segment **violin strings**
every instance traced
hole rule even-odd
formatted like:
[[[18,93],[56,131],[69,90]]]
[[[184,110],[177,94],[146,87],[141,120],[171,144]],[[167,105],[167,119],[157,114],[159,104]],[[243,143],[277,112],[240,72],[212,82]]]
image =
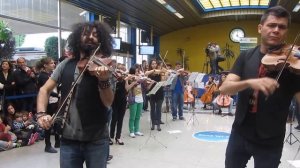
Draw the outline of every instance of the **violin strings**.
[[[299,31],[295,39],[294,40],[294,41],[291,47],[288,52],[287,56],[282,67],[279,72],[276,78],[277,83],[279,79],[287,63],[288,58],[289,58],[292,51],[295,45],[295,44],[298,40],[300,33],[300,31]]]

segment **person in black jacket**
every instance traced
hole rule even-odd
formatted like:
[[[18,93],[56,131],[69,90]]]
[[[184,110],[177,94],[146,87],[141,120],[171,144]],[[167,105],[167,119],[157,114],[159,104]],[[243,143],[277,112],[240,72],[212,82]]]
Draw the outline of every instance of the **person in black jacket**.
[[[261,18],[260,24],[258,26],[258,32],[261,36],[261,41],[260,45],[254,48],[240,54],[229,74],[219,89],[222,94],[228,94],[232,95],[238,92],[238,98],[235,118],[226,151],[225,168],[238,168],[245,167],[249,159],[253,156],[255,167],[264,168],[276,168],[279,166],[282,153],[284,137],[285,137],[286,122],[289,111],[289,106],[292,99],[295,95],[298,102],[300,102],[300,76],[293,73],[286,69],[284,69],[278,81],[274,79],[279,75],[279,71],[268,70],[261,62],[263,58],[270,50],[275,48],[280,49],[284,44],[290,24],[290,15],[287,10],[279,6],[269,8]]]
[[[34,112],[33,109],[35,108],[33,108],[35,100],[35,96],[30,96],[30,94],[35,94],[37,93],[36,82],[36,76],[33,70],[27,66],[27,65],[26,61],[24,57],[19,57],[17,60],[17,67],[15,71],[14,72],[14,77],[16,85],[16,94],[19,95],[28,95],[31,97],[27,97],[20,99],[20,107],[18,107],[19,112],[20,111],[23,111]]]
[[[11,96],[15,95],[15,83],[13,74],[12,69],[12,65],[8,60],[4,60],[1,62],[0,79],[0,95],[2,96],[3,100],[1,100],[1,105],[2,111],[7,112],[6,109],[7,105],[9,102],[13,102],[12,100],[6,101],[4,97]]]
[[[55,64],[53,59],[49,57],[44,57],[46,58],[43,58],[36,63],[36,68],[39,73],[37,77],[37,84],[38,88],[42,87],[46,82],[48,80],[52,73],[55,68]],[[57,88],[56,88],[50,93],[49,102],[47,108],[47,112],[49,115],[53,115],[56,111],[58,107],[58,102],[59,98]],[[50,139],[51,131],[53,129],[49,128],[51,129],[45,130],[45,152],[52,153],[57,153],[57,149],[56,151],[51,145]],[[59,147],[60,145],[60,138],[57,130],[54,130],[55,136],[55,147]]]

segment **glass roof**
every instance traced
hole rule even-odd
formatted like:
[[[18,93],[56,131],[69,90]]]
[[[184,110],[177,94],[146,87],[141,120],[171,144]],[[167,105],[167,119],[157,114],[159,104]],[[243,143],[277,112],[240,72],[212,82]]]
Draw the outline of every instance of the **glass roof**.
[[[205,12],[221,10],[240,9],[246,9],[253,8],[257,9],[258,8],[262,9],[270,7],[269,6],[270,0],[197,0],[197,1],[203,9]]]

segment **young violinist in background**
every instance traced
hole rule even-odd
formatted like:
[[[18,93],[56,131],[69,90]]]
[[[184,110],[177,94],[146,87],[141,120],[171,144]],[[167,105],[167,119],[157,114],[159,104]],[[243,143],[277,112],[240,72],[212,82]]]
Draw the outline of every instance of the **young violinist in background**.
[[[170,107],[172,107],[172,91],[170,89],[170,85],[166,86],[164,86],[164,95],[166,106],[165,112],[169,113],[168,112],[170,111]],[[163,75],[165,75],[164,77],[165,79],[163,80],[167,80],[171,73],[170,73],[172,70],[172,65],[167,63],[166,65],[166,69],[168,72]]]
[[[107,66],[95,66],[93,69],[83,72],[83,67],[88,63],[88,59],[91,57],[98,47],[100,47],[96,54],[96,57],[106,58],[110,56],[113,50],[112,46],[113,40],[110,34],[111,30],[105,23],[95,22],[87,22],[83,23],[79,23],[73,26],[73,30],[68,39],[68,46],[73,54],[73,58],[67,58],[57,66],[52,75],[40,89],[37,99],[37,119],[40,126],[46,129],[50,129],[52,122],[52,118],[46,112],[49,96],[51,92],[58,84],[62,84],[61,90],[62,100],[66,98],[69,93],[72,83],[78,76],[81,71],[83,75],[68,99],[70,103],[63,106],[63,116],[66,116],[62,132],[60,151],[60,168],[69,168],[82,167],[85,162],[87,168],[106,168],[109,147],[108,124],[108,114],[114,98],[114,94],[110,82],[111,73]]]
[[[147,87],[149,88],[154,83],[147,84],[147,80],[145,80],[145,77],[141,76],[141,74],[138,68],[137,67],[139,66],[134,66],[129,69],[129,73],[128,80],[126,79],[125,87],[127,92],[128,92],[128,96],[127,101],[128,101],[130,114],[129,119],[129,132],[130,132],[129,136],[133,138],[135,138],[135,136],[143,136],[143,133],[140,132],[140,118],[143,105],[142,88],[146,88],[144,89],[145,91]]]
[[[207,109],[207,105],[212,103],[213,99],[213,95],[217,88],[217,86],[215,82],[214,83],[214,78],[213,76],[209,76],[209,78],[205,86],[205,91],[203,95],[202,95],[200,99],[204,105],[203,108],[203,109]]]
[[[161,131],[160,124],[164,124],[161,121],[161,112],[164,95],[163,87],[160,87],[156,93],[152,95],[150,95],[150,105],[151,111],[150,109],[151,122],[152,122],[151,126],[151,130],[153,130],[155,129],[155,125],[157,126],[157,130],[160,131]],[[160,74],[164,72],[158,67],[158,62],[155,60],[151,60],[150,62],[149,71],[146,71],[145,75],[146,75],[151,79],[157,82],[163,81],[162,80],[162,75]]]
[[[183,110],[184,98],[183,99],[184,91],[184,85],[186,78],[186,74],[182,68],[182,64],[180,62],[176,62],[175,70],[174,73],[176,73],[176,77],[174,77],[174,78],[171,85],[170,84],[170,89],[172,92],[172,113],[173,121],[177,120],[177,117],[178,115],[180,120],[184,120],[183,114]]]
[[[127,97],[127,92],[125,86],[126,81],[124,80],[128,79],[124,76],[121,76],[116,82],[115,93],[114,100],[112,106],[112,120],[110,126],[110,138],[112,139],[116,138],[115,139],[116,144],[123,145],[124,145],[124,143],[121,139],[121,134],[123,122],[123,119],[126,111]],[[117,69],[123,72],[127,71],[126,70],[125,66],[123,64],[117,63]]]
[[[233,98],[230,97],[230,95],[219,94],[213,101],[212,104],[213,102],[214,109],[218,109],[218,113],[217,114],[221,115],[222,113],[221,107],[228,107],[228,114],[229,116],[233,116],[232,112],[233,104]],[[221,78],[217,86],[215,93],[220,91],[219,90],[219,89],[221,85],[222,85],[226,78],[226,76],[227,75],[223,74],[222,73]]]
[[[147,91],[143,91],[143,109],[144,111],[148,111],[149,96],[147,96]],[[149,68],[148,62],[147,64],[147,60],[143,60],[142,63],[141,67],[142,69],[143,74],[145,74],[146,70],[147,72]]]
[[[300,76],[293,73],[285,68],[277,81],[278,70],[273,71],[266,69],[260,60],[273,49],[284,44],[287,35],[291,20],[289,12],[281,6],[276,6],[267,9],[261,18],[258,28],[258,32],[261,36],[260,45],[247,51],[241,53],[223,84],[220,88],[221,93],[232,95],[238,93],[237,108],[235,114],[235,118],[226,151],[225,168],[237,168],[246,167],[248,161],[252,156],[254,159],[255,167],[264,168],[277,168],[280,163],[286,127],[286,122],[289,110],[289,106],[293,97],[296,96],[297,101],[300,102]]]

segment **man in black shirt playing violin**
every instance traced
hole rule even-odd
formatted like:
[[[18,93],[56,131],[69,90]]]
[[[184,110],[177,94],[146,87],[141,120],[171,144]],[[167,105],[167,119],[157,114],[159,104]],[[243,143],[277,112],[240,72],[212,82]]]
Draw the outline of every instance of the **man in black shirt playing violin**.
[[[226,151],[225,168],[239,168],[246,167],[248,161],[253,155],[255,168],[276,168],[279,166],[282,153],[283,143],[285,135],[286,121],[288,114],[290,103],[294,95],[300,102],[300,76],[292,73],[288,69],[284,69],[282,74],[277,81],[275,79],[279,72],[267,70],[261,63],[261,59],[267,54],[269,49],[283,44],[287,35],[289,24],[290,26],[290,15],[288,11],[278,5],[267,10],[262,17],[257,31],[261,34],[261,44],[255,48],[244,52],[238,57],[231,71],[220,88],[221,93],[233,95],[238,92],[239,96],[235,117]]]
[[[49,95],[52,90],[57,84],[61,84],[61,100],[67,98],[67,102],[62,109],[63,123],[61,144],[60,151],[60,168],[77,168],[82,167],[85,161],[87,168],[106,168],[106,163],[108,156],[109,145],[108,134],[108,115],[114,96],[110,82],[110,78],[111,74],[106,66],[96,66],[95,69],[84,72],[82,69],[86,64],[93,53],[98,56],[103,55],[102,57],[109,57],[112,52],[112,39],[109,28],[104,24],[97,22],[89,22],[76,24],[73,31],[68,38],[68,46],[73,53],[73,57],[65,60],[59,64],[47,82],[40,89],[37,100],[37,112],[38,123],[47,130],[56,119],[45,113]],[[82,75],[71,94],[67,96],[73,82],[82,72]]]

